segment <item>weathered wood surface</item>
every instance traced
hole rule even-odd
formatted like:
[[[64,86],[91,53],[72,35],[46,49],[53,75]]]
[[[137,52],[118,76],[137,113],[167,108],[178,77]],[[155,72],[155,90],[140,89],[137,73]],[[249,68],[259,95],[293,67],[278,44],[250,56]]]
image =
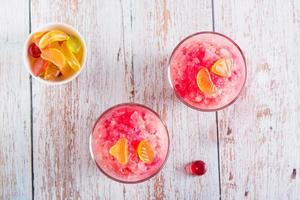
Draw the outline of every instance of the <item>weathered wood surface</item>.
[[[0,199],[9,199],[13,198],[18,199],[25,197],[30,199],[32,195],[31,186],[32,182],[31,175],[31,145],[30,100],[30,80],[27,70],[23,66],[22,57],[23,43],[29,32],[29,18],[28,1],[11,0],[2,2],[0,8],[0,96],[0,108],[1,112],[0,119]],[[11,17],[11,8],[14,8],[15,17]]]
[[[93,1],[88,4],[83,2],[62,3],[58,1],[50,3],[43,1],[32,1],[32,29],[50,21],[59,21],[68,23],[76,27],[86,38],[88,49],[88,61],[85,69],[80,77],[68,85],[59,87],[46,87],[34,81],[33,86],[33,107],[34,159],[34,174],[35,198],[63,198],[67,197],[88,199],[95,198],[119,199],[123,198],[134,199],[177,198],[218,197],[218,173],[216,133],[215,113],[205,114],[193,111],[182,105],[173,95],[166,78],[167,61],[173,47],[185,35],[200,29],[211,29],[212,19],[210,6],[212,2],[208,1],[196,5],[198,9],[191,16],[184,16],[189,10],[188,2],[178,2],[173,6],[165,1],[150,2],[126,1]],[[138,185],[123,185],[110,180],[98,172],[95,166],[91,161],[88,150],[88,138],[93,124],[98,115],[107,107],[126,101],[132,101],[146,104],[159,112],[168,124],[172,140],[169,160],[163,171],[154,179]],[[197,158],[206,160],[209,170],[206,178],[192,178],[185,175],[183,168],[186,163]],[[50,12],[44,13],[45,7],[49,10],[63,10],[66,12]],[[197,17],[202,20],[195,24],[192,17]],[[182,26],[186,26],[185,33],[181,31]],[[203,124],[200,130],[197,124]],[[197,127],[192,130],[187,127]],[[188,138],[195,137],[194,141]]]
[[[121,6],[119,1],[42,1],[32,0],[32,25],[33,29],[45,23],[52,21],[68,23],[72,25],[82,33],[86,40],[88,52],[86,67],[78,78],[66,86],[48,87],[33,81],[33,109],[34,125],[33,129],[34,145],[34,194],[37,199],[80,199],[119,199],[123,194],[123,185],[112,182],[101,174],[95,166],[90,157],[88,143],[93,124],[102,111],[113,104],[129,100],[130,87],[129,77],[131,72],[125,67],[123,56],[124,48],[123,39]]]
[[[211,1],[202,1],[194,4],[192,11],[190,1],[171,1],[161,0],[159,1],[132,1],[132,28],[126,28],[125,35],[131,35],[132,64],[134,79],[134,94],[133,98],[135,102],[143,103],[157,111],[166,123],[170,133],[171,143],[169,158],[164,169],[156,177],[149,181],[137,186],[125,187],[130,189],[125,196],[126,199],[209,199],[217,199],[219,195],[218,162],[215,113],[201,113],[190,109],[182,104],[174,95],[168,82],[167,73],[168,59],[173,49],[180,40],[187,35],[200,30],[212,30],[212,22]],[[198,178],[187,176],[184,171],[184,165],[195,159],[202,159],[206,161],[209,169],[205,177]]]
[[[220,199],[300,199],[300,156],[300,115],[298,111],[300,107],[300,73],[299,69],[300,58],[298,49],[300,45],[300,2],[296,0],[281,1],[277,0],[244,1],[232,0],[175,1],[167,0],[145,1],[124,0],[100,1],[95,0],[83,1],[44,1],[40,0],[22,1],[11,0],[1,4],[0,11],[0,98],[2,114],[0,118],[0,199],[55,199]],[[168,126],[171,142],[169,158],[163,170],[153,179],[137,185],[129,185],[113,182],[99,172],[90,157],[88,147],[88,138],[94,122],[101,112],[115,104],[129,101],[145,104],[159,113]],[[232,106],[216,114],[198,112],[188,108],[175,97],[168,83],[166,71],[170,54],[177,43],[186,36],[196,31],[213,30],[213,24],[216,31],[224,33],[233,38],[244,50],[248,66],[248,81],[240,99]],[[87,43],[88,54],[86,67],[78,78],[67,85],[50,87],[32,80],[32,114],[30,106],[30,83],[29,76],[22,64],[21,54],[23,42],[31,24],[32,30],[48,22],[64,22],[72,25],[82,33]],[[202,177],[189,177],[184,172],[183,166],[194,159],[202,159],[208,164],[208,173]],[[14,18],[9,12],[14,7]],[[33,118],[31,139],[31,113]],[[31,156],[33,160],[33,168],[31,171]],[[217,124],[219,131],[219,142],[217,135]],[[29,7],[32,11],[29,19]]]
[[[221,187],[222,199],[300,199],[300,133],[300,116],[299,112],[300,106],[300,56],[299,52],[300,40],[300,1],[296,0],[281,1],[277,0],[252,1],[226,0],[215,0],[214,4],[215,22],[215,29],[232,37],[242,48],[247,59],[248,69],[248,77],[246,87],[238,101],[232,106],[219,113],[221,180]]]

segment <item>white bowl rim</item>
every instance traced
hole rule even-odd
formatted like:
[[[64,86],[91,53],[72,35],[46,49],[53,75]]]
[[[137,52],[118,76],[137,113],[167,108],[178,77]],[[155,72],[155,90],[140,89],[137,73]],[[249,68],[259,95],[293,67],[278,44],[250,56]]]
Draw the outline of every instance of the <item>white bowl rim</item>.
[[[34,79],[38,80],[38,81],[47,85],[62,85],[70,82],[76,78],[82,71],[84,67],[85,67],[87,54],[86,43],[83,37],[79,31],[78,31],[72,26],[68,24],[55,22],[51,22],[41,26],[37,28],[29,34],[25,41],[23,51],[23,61],[26,66],[27,70]],[[37,32],[42,30],[49,29],[49,30],[54,28],[57,27],[63,27],[73,32],[78,36],[82,43],[83,49],[82,65],[79,71],[75,73],[71,76],[66,79],[59,81],[48,81],[34,75],[31,69],[28,56],[28,50],[30,39],[32,38],[33,34]]]

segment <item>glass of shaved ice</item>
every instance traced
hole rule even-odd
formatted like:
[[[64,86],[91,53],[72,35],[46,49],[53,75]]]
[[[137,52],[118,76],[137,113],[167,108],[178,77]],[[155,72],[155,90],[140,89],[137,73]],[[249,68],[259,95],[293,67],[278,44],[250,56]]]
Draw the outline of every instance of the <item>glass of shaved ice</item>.
[[[99,117],[94,126],[92,134],[90,136],[90,150],[92,158],[100,170],[108,177],[116,181],[124,183],[138,183],[149,179],[158,173],[164,165],[168,156],[169,146],[169,135],[166,127],[158,115],[158,114],[146,106],[134,103],[124,103],[112,107],[107,110]]]
[[[233,40],[222,34],[214,32],[200,32],[189,36],[182,40],[175,48],[170,58],[168,70],[169,81],[177,97],[185,104],[194,109],[202,111],[214,111],[222,109],[232,104],[239,96],[245,84],[247,72],[245,58],[240,48]]]

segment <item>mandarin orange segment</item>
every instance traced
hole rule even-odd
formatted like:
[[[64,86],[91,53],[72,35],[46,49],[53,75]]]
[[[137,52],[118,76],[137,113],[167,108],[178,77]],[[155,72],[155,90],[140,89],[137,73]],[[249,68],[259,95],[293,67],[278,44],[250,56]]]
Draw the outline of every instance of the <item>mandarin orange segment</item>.
[[[60,46],[59,42],[54,42],[50,44],[49,44],[47,48],[54,48],[58,49],[63,52],[60,48],[62,47]]]
[[[60,72],[64,75],[63,76],[67,77],[71,76],[74,72],[70,66],[68,65],[67,65],[65,56],[64,55],[61,51],[61,50],[54,48],[49,48],[44,50],[43,49],[41,56],[44,60],[46,60],[52,63],[59,68]]]
[[[125,138],[120,138],[115,145],[112,146],[109,150],[109,154],[116,158],[119,163],[123,165],[126,165],[128,162],[128,140]]]
[[[48,32],[42,36],[38,43],[39,48],[43,49],[47,47],[50,44],[54,42],[63,41],[64,41],[69,39],[69,35],[62,31],[58,30],[53,30]]]
[[[60,72],[60,70],[55,65],[51,64],[46,68],[44,75],[44,79],[49,80],[54,80],[59,76]]]
[[[204,93],[208,95],[213,95],[217,93],[218,91],[216,87],[212,81],[210,74],[207,68],[202,68],[198,71],[197,78],[197,84],[200,90]]]
[[[54,64],[60,68],[63,68],[66,64],[66,60],[64,54],[59,50],[55,48],[49,48],[44,50],[43,49],[41,56],[43,59],[53,63]]]
[[[62,68],[59,68],[60,70],[63,75],[63,76],[68,77],[69,77],[74,74],[74,70],[67,64]]]
[[[139,157],[143,162],[147,164],[151,163],[154,159],[155,155],[153,150],[150,144],[147,140],[142,140],[139,144],[137,150]]]
[[[218,60],[213,64],[213,66],[211,68],[211,72],[219,76],[224,77],[230,77],[231,75],[231,71],[233,64],[233,60],[229,58],[222,58]]]

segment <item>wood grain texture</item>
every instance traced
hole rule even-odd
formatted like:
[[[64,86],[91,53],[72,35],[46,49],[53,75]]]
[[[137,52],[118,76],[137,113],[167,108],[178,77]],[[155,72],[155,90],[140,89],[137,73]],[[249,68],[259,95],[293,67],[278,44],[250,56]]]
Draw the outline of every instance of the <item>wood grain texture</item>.
[[[35,190],[34,194],[37,199],[118,199],[123,195],[123,185],[111,181],[100,173],[92,161],[89,152],[88,144],[89,134],[91,133],[93,124],[102,111],[117,103],[125,102],[130,100],[130,71],[125,67],[123,34],[122,29],[122,19],[120,1],[42,1],[32,0],[32,23],[33,29],[45,23],[56,21],[71,24],[83,34],[87,43],[88,54],[86,67],[78,78],[67,85],[55,87],[47,87],[35,81],[33,83],[34,149],[34,182]]]
[[[31,150],[30,95],[30,83],[29,76],[23,64],[22,56],[23,44],[29,31],[28,14],[28,1],[11,0],[2,2],[0,8],[0,96],[0,108],[1,112],[0,119],[0,199],[31,199]],[[11,8],[14,8],[15,15],[11,18]]]
[[[300,147],[300,115],[298,111],[300,107],[300,80],[299,67],[300,59],[299,55],[300,37],[300,2],[296,0],[281,1],[277,0],[259,0],[243,1],[233,0],[227,1],[215,0],[215,29],[233,38],[244,50],[248,66],[248,77],[246,87],[238,101],[232,106],[219,113],[220,144],[221,178],[222,199],[299,199],[300,189],[300,161],[299,157]]]
[[[0,3],[0,111],[0,199],[31,199],[33,195],[37,199],[219,199],[219,191],[217,133],[216,123],[219,127],[221,191],[221,199],[300,199],[300,133],[300,72],[299,68],[300,58],[298,49],[300,45],[300,0],[251,0],[247,1],[231,0],[205,0],[201,1],[159,0],[152,1],[118,0],[58,1],[31,0],[31,23],[29,19],[29,1],[10,0]],[[121,102],[135,102],[144,104],[156,110],[168,126],[171,142],[169,158],[164,168],[157,176],[146,182],[134,185],[121,184],[113,181],[101,174],[89,156],[88,140],[95,120],[107,108]],[[223,33],[235,40],[244,51],[247,60],[248,70],[247,84],[238,101],[227,109],[218,112],[218,124],[214,113],[204,113],[195,111],[182,104],[175,96],[167,80],[167,68],[169,56],[176,44],[186,36],[197,31],[212,30],[213,12],[215,31]],[[31,146],[30,80],[21,59],[23,43],[29,31],[30,23],[33,29],[50,22],[63,22],[72,25],[81,32],[87,43],[88,54],[86,66],[79,77],[70,83],[63,86],[46,86],[33,80],[32,84],[33,126],[33,146]],[[204,177],[188,177],[183,170],[186,163],[199,158],[207,163],[208,171]],[[31,148],[33,148],[33,167],[34,177],[31,177]],[[15,13],[11,18],[12,7]],[[35,189],[32,194],[32,183]]]
[[[89,3],[73,1],[64,2],[58,1],[51,2],[32,0],[32,29],[50,21],[66,22],[76,27],[84,36],[87,42],[88,50],[88,60],[86,68],[78,79],[65,86],[53,87],[44,86],[34,81],[33,85],[34,147],[34,175],[35,197],[43,199],[61,198],[88,199],[176,199],[217,198],[219,194],[216,130],[216,126],[214,113],[200,113],[187,108],[175,98],[167,81],[167,61],[173,48],[186,35],[199,30],[212,30],[211,1],[205,1],[194,5],[197,9],[191,12],[189,1],[179,1],[174,4],[166,1],[149,2],[145,1],[90,1]],[[137,185],[123,185],[110,180],[98,172],[89,155],[88,148],[88,138],[94,121],[103,110],[117,103],[133,101],[145,104],[157,111],[168,124],[171,138],[171,145],[170,156],[166,166],[160,174],[151,180]],[[202,159],[206,161],[209,171],[204,178],[189,177],[184,174],[184,165],[195,159]]]
[[[135,186],[126,186],[125,199],[217,199],[219,195],[218,168],[218,163],[215,113],[202,113],[191,109],[182,104],[175,96],[168,82],[167,73],[168,60],[173,49],[181,39],[192,33],[203,30],[212,30],[212,22],[211,1],[201,1],[193,3],[193,10],[189,1],[176,1],[158,0],[156,1],[132,1],[132,27],[127,34],[132,36],[132,61],[134,76],[134,101],[145,104],[157,111],[162,118],[167,124],[169,131],[171,142],[169,158],[164,169],[154,178],[142,184]],[[208,173],[202,177],[192,177],[187,175],[184,170],[185,165],[195,159],[200,159],[206,161],[208,168]]]

